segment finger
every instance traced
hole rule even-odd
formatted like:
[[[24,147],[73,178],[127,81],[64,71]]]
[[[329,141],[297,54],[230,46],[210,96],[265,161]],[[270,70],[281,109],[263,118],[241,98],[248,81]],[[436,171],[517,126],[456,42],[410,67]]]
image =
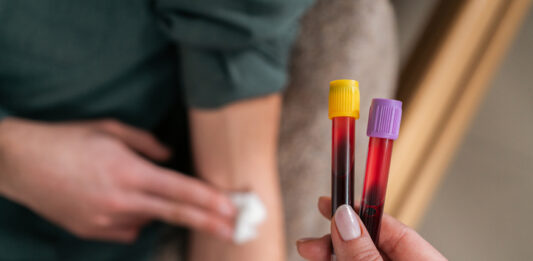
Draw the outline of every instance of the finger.
[[[144,130],[127,125],[115,120],[103,120],[96,123],[97,128],[116,137],[134,150],[146,156],[151,159],[159,161],[164,161],[168,159],[171,154],[169,149],[162,144],[150,133]]]
[[[111,221],[113,222],[107,226],[110,227],[118,228],[122,229],[126,229],[134,227],[142,227],[149,223],[153,220],[153,217],[144,213],[140,213],[137,215],[132,215],[131,212],[124,212],[126,213],[121,213],[116,216],[114,221]],[[130,208],[126,208],[126,210],[132,209]],[[131,202],[131,199],[127,200]]]
[[[150,193],[166,199],[166,200],[179,202],[212,211],[221,215],[232,218],[236,215],[236,210],[234,205],[227,195],[213,188],[197,179],[162,168],[154,167],[148,173],[144,173],[144,189]]]
[[[331,224],[331,237],[335,254],[338,261],[352,261],[383,260],[379,252],[373,243],[371,238],[365,228],[362,222],[350,205],[342,205],[337,210]]]
[[[189,205],[177,202],[167,201],[156,197],[144,195],[137,195],[132,197],[131,203],[133,202],[132,210],[136,212],[150,215],[153,217],[174,225],[181,225],[196,230],[204,231],[224,239],[229,240],[233,237],[233,231],[232,220],[226,218],[209,211]]]
[[[325,218],[330,219],[331,219],[331,200],[329,197],[321,196],[318,201],[318,207],[319,211]]]
[[[331,219],[331,198],[326,196],[321,196],[320,198],[319,196],[318,205],[319,211],[325,218],[330,219]],[[356,212],[357,213],[358,213],[360,205],[359,204],[355,204],[354,209]]]
[[[413,230],[389,215],[384,214],[382,220],[379,242],[378,248],[389,258],[393,260],[422,260],[427,259],[446,260],[438,251]],[[325,217],[329,217],[329,213],[331,212],[331,198],[323,196],[319,198],[319,210]],[[356,205],[356,212],[358,209]]]
[[[97,237],[100,239],[113,241],[121,243],[129,244],[132,243],[138,238],[139,230],[138,228],[128,228],[130,229],[125,229],[107,230],[102,232],[101,236]]]
[[[331,243],[331,239],[330,235],[325,235],[324,237],[318,238],[301,239],[297,241],[297,249],[300,255],[307,260],[314,261],[330,261],[331,251],[330,247]]]
[[[412,229],[388,215],[384,215],[382,221],[379,243],[379,247],[386,256],[392,260],[446,260],[446,258],[431,245]]]

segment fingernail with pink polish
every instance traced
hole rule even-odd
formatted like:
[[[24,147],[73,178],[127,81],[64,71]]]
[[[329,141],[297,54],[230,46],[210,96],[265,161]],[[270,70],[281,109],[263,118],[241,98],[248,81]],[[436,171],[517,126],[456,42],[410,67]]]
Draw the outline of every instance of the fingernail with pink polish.
[[[339,232],[343,240],[346,241],[352,240],[357,238],[361,235],[361,231],[357,217],[355,211],[348,205],[343,205],[338,207],[336,211],[334,216],[337,229]]]

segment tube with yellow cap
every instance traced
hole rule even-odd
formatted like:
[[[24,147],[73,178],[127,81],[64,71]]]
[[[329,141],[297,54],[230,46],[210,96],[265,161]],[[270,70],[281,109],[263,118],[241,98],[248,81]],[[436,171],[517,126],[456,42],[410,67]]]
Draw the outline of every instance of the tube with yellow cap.
[[[355,141],[355,121],[359,118],[360,104],[360,96],[358,82],[354,80],[347,80],[343,79],[330,82],[329,101],[329,111],[328,116],[332,121],[332,216],[338,207],[347,204],[354,207],[354,163]]]

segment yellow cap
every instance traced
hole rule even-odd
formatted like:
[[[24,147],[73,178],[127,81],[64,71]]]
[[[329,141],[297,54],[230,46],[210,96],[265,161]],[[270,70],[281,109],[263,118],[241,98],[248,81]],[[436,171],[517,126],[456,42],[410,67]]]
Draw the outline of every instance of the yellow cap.
[[[342,79],[330,82],[329,101],[329,110],[328,117],[330,118],[344,116],[353,117],[358,120],[360,112],[360,100],[359,83],[354,80]]]

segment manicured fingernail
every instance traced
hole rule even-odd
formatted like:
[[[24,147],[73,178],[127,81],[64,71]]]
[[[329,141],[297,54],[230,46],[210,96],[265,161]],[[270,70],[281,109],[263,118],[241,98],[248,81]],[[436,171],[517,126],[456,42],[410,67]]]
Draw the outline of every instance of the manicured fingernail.
[[[359,237],[361,235],[361,231],[360,227],[355,211],[348,205],[343,205],[337,208],[334,218],[337,228],[343,240],[346,241],[352,240]]]

